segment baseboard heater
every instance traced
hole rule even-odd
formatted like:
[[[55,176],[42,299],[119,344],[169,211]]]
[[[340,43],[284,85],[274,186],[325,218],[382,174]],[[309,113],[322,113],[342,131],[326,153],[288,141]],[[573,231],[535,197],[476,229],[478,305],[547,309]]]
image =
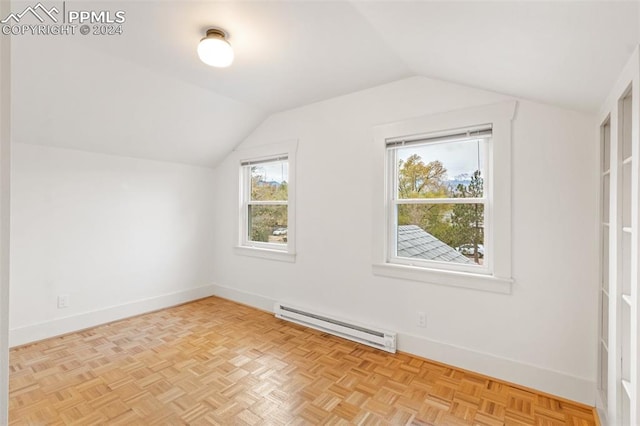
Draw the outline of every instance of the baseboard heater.
[[[345,321],[341,319],[334,318],[304,309],[281,303],[276,303],[274,310],[276,317],[331,334],[376,348],[392,353],[396,353],[396,333],[383,330],[375,329]]]

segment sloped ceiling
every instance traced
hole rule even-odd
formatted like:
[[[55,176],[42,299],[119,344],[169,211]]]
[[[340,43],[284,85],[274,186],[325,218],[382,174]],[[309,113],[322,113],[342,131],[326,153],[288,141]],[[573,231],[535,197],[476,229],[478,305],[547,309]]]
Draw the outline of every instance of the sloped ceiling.
[[[355,4],[362,16],[380,31],[381,36],[408,65],[412,73],[418,74],[583,111],[597,111],[638,42],[638,2],[610,1],[512,1],[490,2],[480,1],[468,3],[448,2],[368,2]]]
[[[638,4],[634,2],[377,2],[243,2],[135,1],[127,2],[66,2],[66,7],[89,10],[125,10],[127,19],[122,36],[15,36],[12,41],[13,134],[16,141],[207,166],[214,166],[269,114],[411,76],[421,75],[586,111],[597,110],[638,41]],[[232,67],[217,70],[200,63],[195,52],[197,43],[210,25],[226,28],[237,57]],[[30,4],[14,2],[11,9],[18,12]]]

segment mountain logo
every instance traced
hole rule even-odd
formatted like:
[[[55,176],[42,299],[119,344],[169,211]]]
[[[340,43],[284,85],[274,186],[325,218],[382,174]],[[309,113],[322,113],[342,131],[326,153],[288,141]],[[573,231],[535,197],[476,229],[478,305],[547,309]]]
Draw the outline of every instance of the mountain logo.
[[[4,19],[0,23],[5,24],[12,20],[16,23],[19,23],[22,18],[29,14],[36,17],[40,23],[44,23],[46,17],[47,17],[56,24],[58,21],[54,14],[58,15],[59,11],[55,6],[48,10],[43,4],[39,2],[36,6],[29,6],[20,13],[11,13]]]

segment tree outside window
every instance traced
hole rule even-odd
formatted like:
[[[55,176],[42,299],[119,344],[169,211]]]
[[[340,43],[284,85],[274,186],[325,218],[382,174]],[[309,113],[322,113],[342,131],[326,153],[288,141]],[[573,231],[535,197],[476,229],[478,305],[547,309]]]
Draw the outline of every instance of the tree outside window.
[[[438,143],[429,143],[395,149],[397,191],[395,203],[397,227],[412,225],[416,226],[443,244],[436,249],[442,251],[448,247],[460,253],[476,265],[484,264],[485,216],[485,194],[483,173],[484,147],[487,141],[483,139]],[[420,247],[406,247],[412,241],[402,241],[396,237],[396,244],[402,245],[403,253],[416,253],[409,256],[416,259],[430,260],[438,253],[435,248],[432,254],[427,253],[424,242]],[[465,260],[458,256],[456,261]],[[452,178],[450,170],[456,174]]]

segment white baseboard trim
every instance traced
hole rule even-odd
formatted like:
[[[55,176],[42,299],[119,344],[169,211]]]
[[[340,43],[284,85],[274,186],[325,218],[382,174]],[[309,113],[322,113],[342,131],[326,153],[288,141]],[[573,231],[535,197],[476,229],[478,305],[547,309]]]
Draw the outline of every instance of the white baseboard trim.
[[[474,350],[432,340],[406,333],[398,333],[398,349],[402,351],[432,360],[500,379],[509,382],[591,406],[595,406],[595,395],[596,383],[586,379],[569,375],[564,373]]]
[[[454,366],[554,395],[591,406],[595,406],[596,392],[596,382],[578,377],[486,353],[479,352],[474,350],[428,339],[408,333],[398,332],[398,350],[431,360]],[[276,300],[260,295],[214,284],[214,295],[270,312],[272,312]]]
[[[61,318],[56,318],[48,321],[15,328],[9,330],[9,341],[10,347],[14,347],[76,331],[100,325],[122,319],[177,305],[213,295],[215,286],[207,285],[135,301]]]
[[[276,300],[257,294],[218,285],[213,285],[213,295],[239,303],[254,307],[269,312],[273,312],[274,307]]]

